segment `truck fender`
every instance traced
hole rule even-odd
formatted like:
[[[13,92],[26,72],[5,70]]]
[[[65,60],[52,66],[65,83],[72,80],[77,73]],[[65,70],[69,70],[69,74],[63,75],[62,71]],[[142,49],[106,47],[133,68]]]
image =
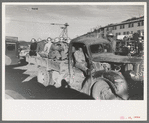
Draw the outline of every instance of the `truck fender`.
[[[103,76],[108,83],[109,81],[109,85],[113,85],[111,86],[114,87],[114,91],[113,92],[118,95],[124,99],[128,99],[129,98],[128,89],[128,84],[123,75],[120,73],[116,71],[111,71],[104,73]]]
[[[82,84],[82,87],[81,92],[86,93],[84,94],[90,95],[90,92],[91,86],[94,82],[95,81],[92,77],[89,77],[85,78],[85,79]]]
[[[139,64],[135,64],[134,69],[134,70],[130,72],[130,76],[132,80],[133,79],[135,81],[143,81],[144,77],[143,79],[144,75],[144,64],[142,59],[142,62]]]
[[[113,92],[114,89],[111,87],[112,84],[113,87],[112,82],[111,85],[109,85],[110,81],[109,83],[107,79],[106,81],[104,78],[98,78],[97,80],[92,86],[90,90],[91,90],[91,95],[94,99],[99,100],[123,100],[119,97],[114,93]]]
[[[96,82],[100,81],[100,80],[105,82],[113,89],[111,89],[113,93],[116,88],[112,82],[107,79],[100,77],[99,77],[95,79],[92,78],[94,77],[88,77],[84,80],[83,84],[84,83],[82,86],[82,88],[81,92],[82,92],[88,95],[92,95],[92,91],[93,87],[94,86]]]

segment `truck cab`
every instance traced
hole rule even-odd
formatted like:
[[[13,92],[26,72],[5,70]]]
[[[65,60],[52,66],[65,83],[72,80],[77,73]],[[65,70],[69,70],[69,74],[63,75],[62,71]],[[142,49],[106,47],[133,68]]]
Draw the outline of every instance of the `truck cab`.
[[[127,99],[129,98],[128,89],[127,83],[128,83],[123,75],[127,70],[125,68],[126,66],[131,64],[132,66],[132,72],[135,68],[135,64],[141,64],[142,59],[137,57],[136,58],[132,57],[115,55],[112,51],[111,45],[110,44],[106,39],[100,38],[75,38],[77,39],[73,39],[69,45],[69,63],[68,61],[69,69],[69,78],[70,84],[73,83],[77,83],[81,84],[76,89],[81,91],[82,92],[92,96],[96,99]],[[90,69],[90,73],[88,75],[84,75],[84,73],[79,67],[75,66],[75,62],[74,55],[75,49],[78,49],[78,47],[81,47],[85,56],[86,61],[88,69]]]

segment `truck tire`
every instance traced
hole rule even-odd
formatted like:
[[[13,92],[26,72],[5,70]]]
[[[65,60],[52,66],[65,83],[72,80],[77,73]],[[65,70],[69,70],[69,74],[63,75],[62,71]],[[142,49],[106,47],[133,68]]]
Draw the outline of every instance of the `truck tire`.
[[[113,94],[111,89],[109,85],[103,80],[100,80],[94,84],[92,90],[92,97],[97,100],[115,100],[117,97]]]
[[[39,67],[37,79],[39,83],[43,84],[45,87],[49,85],[49,80],[50,80],[49,76],[49,72],[45,69],[47,68],[42,67],[40,69]]]

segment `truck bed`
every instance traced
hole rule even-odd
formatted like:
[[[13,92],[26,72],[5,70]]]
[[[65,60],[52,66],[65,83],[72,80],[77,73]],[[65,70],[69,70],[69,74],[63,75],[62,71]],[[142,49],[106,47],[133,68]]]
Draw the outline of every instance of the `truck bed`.
[[[45,67],[48,69],[46,70],[53,70],[57,71],[61,73],[67,69],[68,69],[68,60],[61,60],[63,61],[51,59],[39,57],[40,56],[31,56],[27,55],[26,57],[26,61],[30,64],[30,63],[34,64],[38,66]]]

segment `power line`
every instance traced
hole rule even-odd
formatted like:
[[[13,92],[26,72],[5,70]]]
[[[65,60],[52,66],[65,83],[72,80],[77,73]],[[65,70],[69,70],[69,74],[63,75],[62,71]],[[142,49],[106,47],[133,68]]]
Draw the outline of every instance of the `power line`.
[[[13,20],[7,19],[6,20],[10,21],[23,22],[30,23],[34,23],[47,24],[51,24],[49,23],[37,22],[29,21],[17,20]]]

